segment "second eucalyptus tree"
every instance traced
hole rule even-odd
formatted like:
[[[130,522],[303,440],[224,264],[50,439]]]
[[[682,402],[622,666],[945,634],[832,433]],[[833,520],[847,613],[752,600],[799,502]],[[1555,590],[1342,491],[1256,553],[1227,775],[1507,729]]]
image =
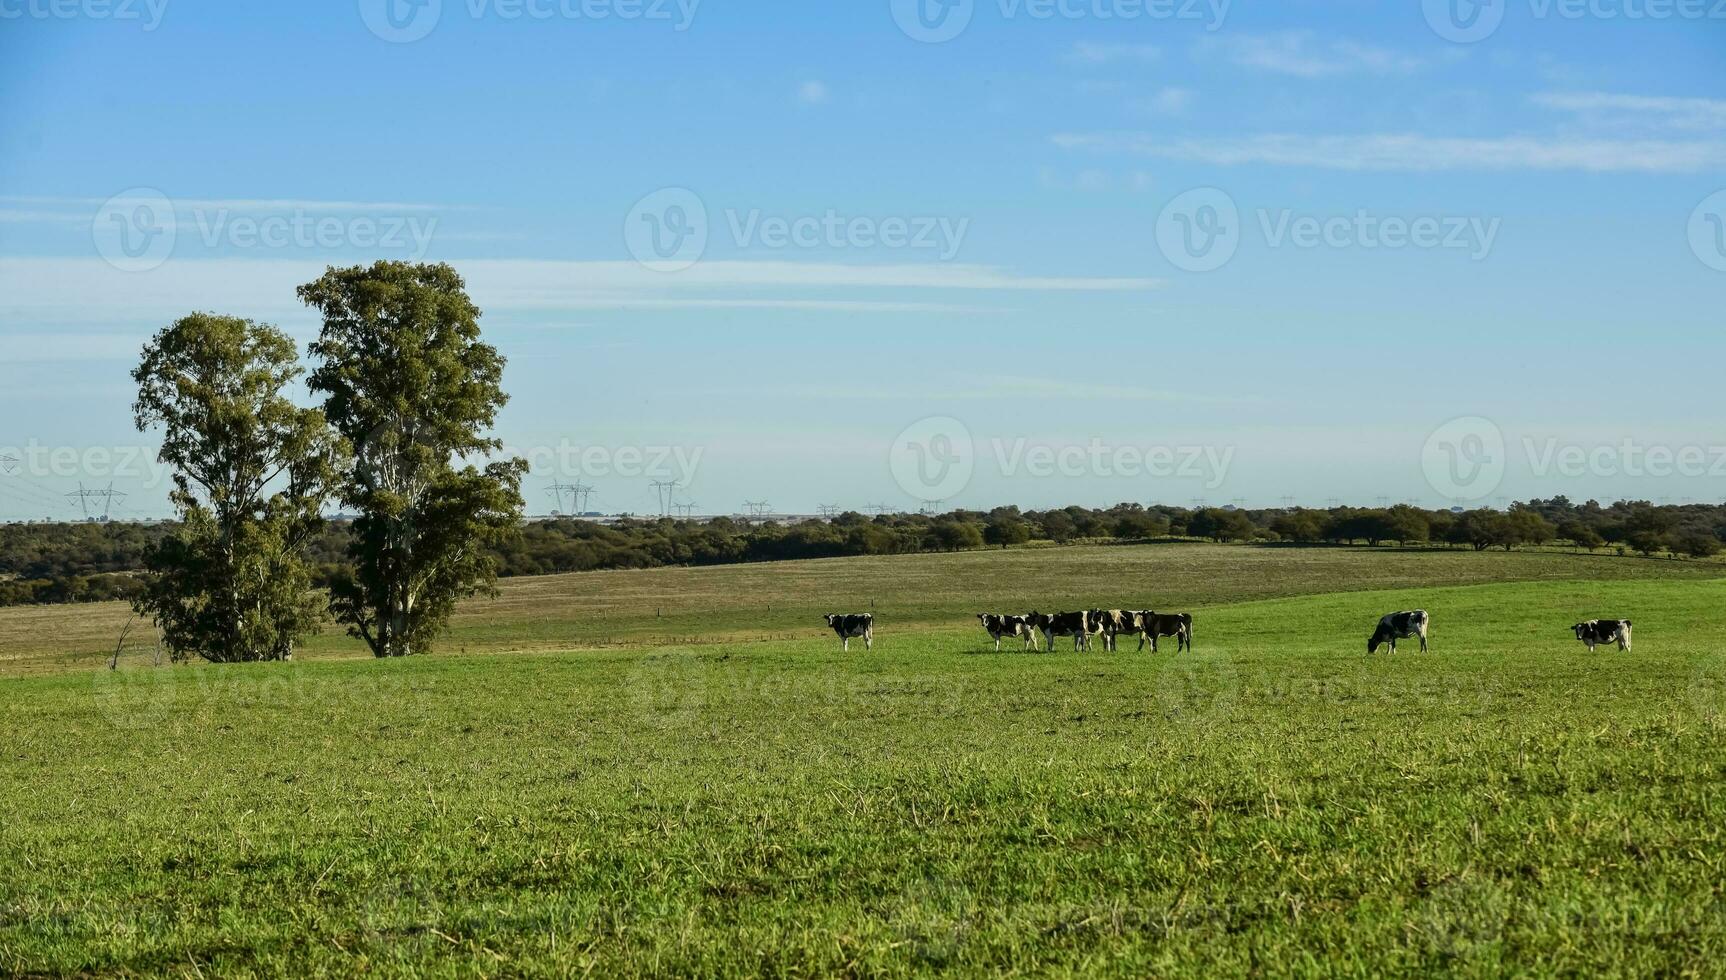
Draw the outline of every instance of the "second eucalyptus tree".
[[[324,414],[353,447],[352,463],[338,491],[344,504],[358,511],[350,553],[353,569],[332,586],[332,610],[380,658],[428,652],[459,599],[493,588],[497,572],[489,546],[519,530],[523,505],[519,484],[527,466],[520,460],[490,461],[502,445],[488,434],[507,398],[501,387],[505,358],[480,338],[479,315],[459,275],[448,265],[381,261],[372,265],[335,269],[298,289],[299,298],[323,314],[323,329],[310,351],[318,363],[309,379],[311,388],[325,396]]]

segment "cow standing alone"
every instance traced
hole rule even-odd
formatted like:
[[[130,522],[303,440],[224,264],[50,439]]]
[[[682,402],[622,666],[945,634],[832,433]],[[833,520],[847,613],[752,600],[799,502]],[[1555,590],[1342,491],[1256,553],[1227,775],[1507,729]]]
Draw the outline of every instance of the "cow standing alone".
[[[1414,610],[1394,613],[1382,617],[1376,629],[1369,639],[1367,647],[1369,654],[1375,653],[1379,646],[1388,644],[1390,653],[1395,654],[1397,640],[1419,636],[1421,653],[1428,650],[1427,638],[1429,618],[1425,610]]]
[[[1160,614],[1150,610],[1137,613],[1140,636],[1139,652],[1142,652],[1148,637],[1153,654],[1158,652],[1158,638],[1162,636],[1173,636],[1177,638],[1177,653],[1191,650],[1193,642],[1193,617],[1190,613]]]
[[[866,650],[872,649],[872,614],[828,614],[824,618],[842,641],[842,649],[848,652],[850,638],[860,637],[864,639]]]
[[[1632,644],[1632,623],[1628,620],[1609,620],[1597,619],[1575,624],[1572,628],[1575,637],[1586,645],[1591,654],[1597,645],[1616,643],[1621,651],[1630,652]]]

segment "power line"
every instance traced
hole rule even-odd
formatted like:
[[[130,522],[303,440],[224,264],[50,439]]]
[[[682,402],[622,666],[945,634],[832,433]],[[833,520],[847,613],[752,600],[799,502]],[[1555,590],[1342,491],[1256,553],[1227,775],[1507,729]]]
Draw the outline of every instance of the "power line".
[[[11,493],[20,499],[28,500],[38,505],[49,505],[57,508],[71,505],[58,491],[51,491],[26,481],[10,483]],[[20,474],[14,474],[21,480],[26,479]]]
[[[558,507],[562,506],[563,497],[566,493],[570,498],[570,510],[565,512],[572,514],[582,514],[588,511],[587,503],[593,492],[593,488],[580,483],[572,484],[554,483],[549,487],[547,492],[553,495]]]
[[[674,481],[652,481],[651,485],[654,489],[658,498],[660,513],[662,517],[670,517],[675,500],[675,493],[679,485]]]
[[[882,516],[891,513],[895,513],[895,510],[890,505],[883,503],[876,503],[867,505],[864,509],[878,516]]]
[[[590,505],[591,499],[594,494],[594,488],[577,482],[570,490],[575,504],[574,513],[583,514],[590,512]]]
[[[78,499],[83,511],[86,520],[90,519],[90,500],[99,499],[103,501],[101,520],[105,521],[109,520],[109,514],[115,500],[122,499],[127,496],[124,492],[115,491],[111,482],[105,490],[87,490],[80,482],[78,491],[67,492],[66,497]]]
[[[761,520],[769,516],[771,509],[771,505],[765,501],[746,501],[744,505],[748,514],[752,519]]]
[[[840,512],[840,507],[836,504],[822,504],[818,506],[819,515],[830,519],[837,516]]]
[[[678,515],[686,519],[692,517],[694,511],[698,505],[694,502],[687,502],[683,503],[675,503],[671,506],[677,511]]]

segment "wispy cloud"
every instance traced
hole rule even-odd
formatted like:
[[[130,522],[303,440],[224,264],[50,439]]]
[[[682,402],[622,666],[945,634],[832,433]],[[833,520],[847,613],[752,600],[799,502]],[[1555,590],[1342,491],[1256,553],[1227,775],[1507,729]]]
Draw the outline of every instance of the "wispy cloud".
[[[1726,100],[1692,97],[1665,97],[1596,92],[1549,92],[1532,95],[1531,101],[1540,107],[1577,114],[1598,125],[1630,125],[1686,131],[1726,131]]]
[[[1054,144],[1067,149],[1126,153],[1156,158],[1222,165],[1267,164],[1353,171],[1391,171],[1508,170],[1671,173],[1694,173],[1726,168],[1726,141],[1621,140],[1525,137],[1454,138],[1406,134],[1327,136],[1270,134],[1239,138],[1165,140],[1146,133],[1056,134]]]
[[[798,91],[798,99],[805,104],[812,105],[822,104],[828,101],[831,96],[827,85],[819,80],[809,80],[800,84]]]
[[[1186,88],[1172,86],[1163,88],[1154,95],[1148,104],[1150,108],[1160,113],[1174,115],[1182,113],[1190,106],[1195,96],[1193,91]]]
[[[61,333],[0,333],[0,363],[12,364],[128,360],[136,357],[146,336],[142,334],[121,334],[117,333],[85,334]]]
[[[1162,283],[1155,279],[1024,275],[992,266],[948,264],[912,265],[860,265],[783,262],[704,262],[677,274],[659,274],[631,262],[476,260],[455,262],[480,306],[489,311],[547,312],[604,309],[763,309],[874,313],[999,313],[999,302],[956,300],[956,296],[1006,295],[1023,291],[1114,292],[1157,289]],[[277,319],[304,318],[306,310],[294,299],[294,287],[323,273],[323,263],[267,259],[173,259],[148,273],[123,273],[96,259],[0,258],[0,324],[103,323],[154,321],[196,309],[215,309]]]
[[[223,210],[252,212],[265,211],[275,212],[296,210],[342,212],[395,212],[457,210],[458,206],[421,203],[389,202],[341,201],[290,198],[280,199],[252,198],[215,199],[205,198],[176,198],[169,196],[176,209],[197,210]],[[89,197],[15,196],[0,195],[0,204],[53,205],[93,210],[108,202],[111,198]]]
[[[1232,404],[1258,400],[1130,385],[1090,384],[1076,386],[1063,380],[1028,376],[998,375],[986,378],[961,377],[935,380],[923,385],[911,386],[850,385],[837,387],[798,385],[783,386],[775,390],[788,397],[872,401],[995,401],[1036,400]]]
[[[1154,184],[1154,176],[1144,171],[1134,171],[1117,175],[1105,170],[1090,168],[1081,170],[1069,177],[1052,168],[1044,167],[1038,170],[1038,185],[1046,189],[1067,191],[1098,192],[1121,190],[1138,193],[1150,190]]]
[[[1432,61],[1411,54],[1346,39],[1322,39],[1310,31],[1289,31],[1280,33],[1203,39],[1197,50],[1201,57],[1220,51],[1231,63],[1242,67],[1305,78],[1313,78],[1360,73],[1380,75],[1407,74],[1426,68]]]
[[[86,213],[74,213],[70,212],[0,208],[0,223],[84,224],[90,222],[90,215]]]
[[[1163,54],[1157,46],[1147,44],[1078,42],[1068,52],[1066,58],[1069,62],[1087,65],[1103,65],[1120,62],[1151,63],[1159,60]]]

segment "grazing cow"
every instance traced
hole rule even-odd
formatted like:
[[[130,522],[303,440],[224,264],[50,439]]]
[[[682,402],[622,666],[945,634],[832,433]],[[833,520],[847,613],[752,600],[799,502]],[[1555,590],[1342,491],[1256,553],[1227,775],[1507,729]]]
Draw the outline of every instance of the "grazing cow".
[[[983,627],[995,641],[995,649],[999,653],[1002,637],[1017,637],[1023,639],[1022,647],[1029,646],[1033,651],[1037,649],[1036,630],[1032,625],[1029,617],[1021,615],[1003,615],[981,613],[977,615]]]
[[[1427,640],[1429,617],[1425,610],[1395,612],[1382,617],[1375,631],[1368,639],[1368,654],[1375,653],[1379,646],[1388,644],[1390,653],[1395,654],[1397,640],[1419,636],[1421,653],[1428,650]]]
[[[872,649],[872,627],[873,615],[868,613],[862,614],[829,614],[825,616],[828,626],[833,629],[842,642],[842,649],[848,652],[850,638],[860,637],[864,639],[866,650]]]
[[[1089,618],[1086,612],[1068,612],[1052,614],[1041,614],[1034,611],[1026,615],[1027,620],[1044,635],[1047,649],[1053,652],[1054,637],[1072,636],[1074,640],[1074,650],[1088,649]]]
[[[1099,633],[1103,638],[1105,650],[1112,651],[1116,650],[1116,637],[1121,633],[1131,634],[1139,631],[1139,612],[1116,610],[1090,610],[1089,615],[1089,632],[1094,635]]]
[[[1576,624],[1571,628],[1576,638],[1587,646],[1591,654],[1597,645],[1616,644],[1621,651],[1631,652],[1632,644],[1632,623],[1628,620],[1610,620],[1596,619]]]
[[[1177,653],[1191,650],[1193,643],[1193,617],[1190,613],[1160,614],[1149,609],[1136,614],[1139,621],[1140,644],[1138,650],[1142,652],[1148,638],[1153,653],[1158,653],[1158,637],[1171,636],[1177,637]]]

